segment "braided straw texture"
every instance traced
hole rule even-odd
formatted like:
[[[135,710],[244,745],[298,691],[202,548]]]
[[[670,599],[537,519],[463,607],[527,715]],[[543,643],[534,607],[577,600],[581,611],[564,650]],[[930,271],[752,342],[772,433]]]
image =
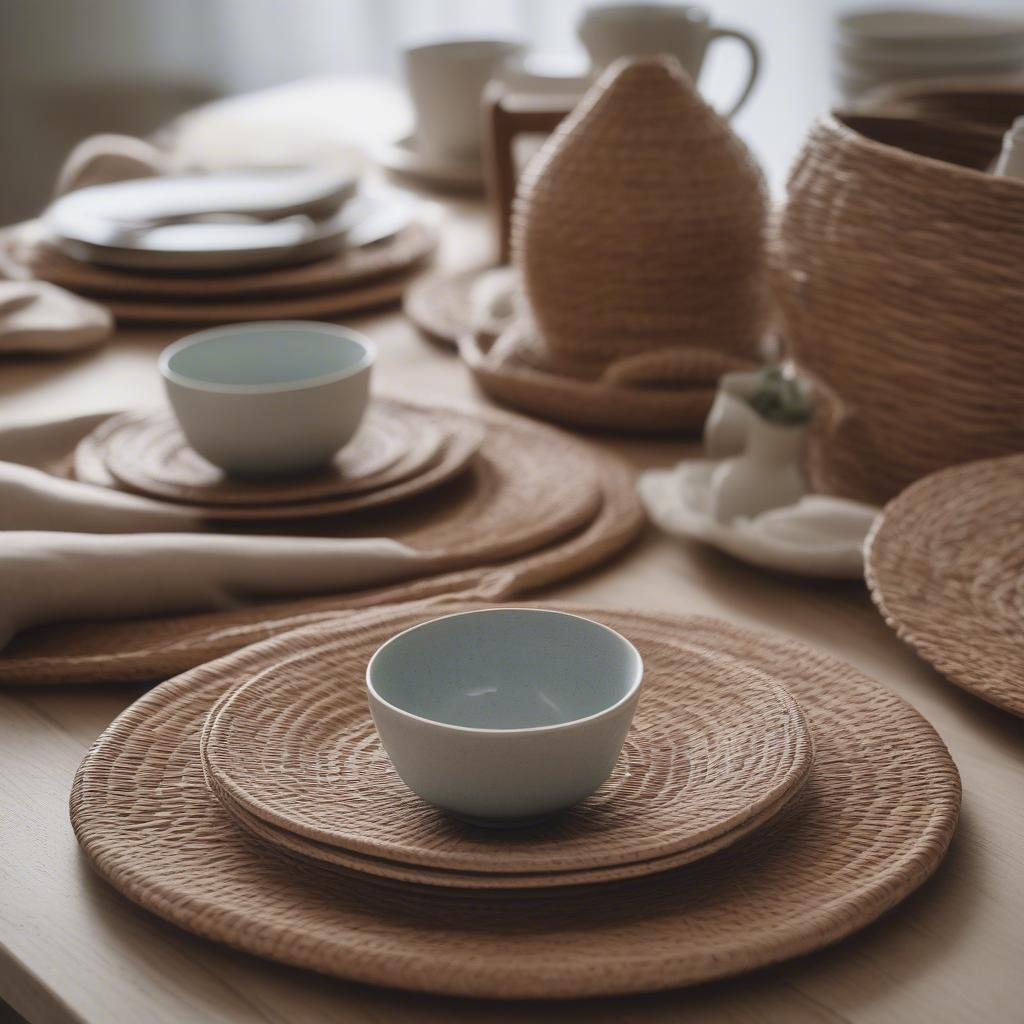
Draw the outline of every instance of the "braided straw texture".
[[[337,455],[325,471],[280,480],[249,480],[230,477],[191,448],[172,414],[159,412],[127,413],[112,418],[95,431],[86,445],[120,484],[139,493],[185,503],[235,506],[283,504],[371,492],[423,474],[437,461],[444,442],[452,442],[454,434],[445,430],[443,418],[399,402],[375,399],[355,437]]]
[[[72,623],[29,630],[16,637],[0,656],[0,685],[34,685],[141,682],[164,678],[280,632],[336,616],[342,610],[463,594],[490,601],[514,598],[586,570],[616,555],[636,537],[647,521],[635,492],[633,470],[620,458],[523,419],[496,412],[464,414],[470,423],[482,423],[488,428],[485,443],[470,472],[439,491],[396,506],[344,517],[337,526],[347,536],[389,536],[426,551],[458,544],[465,557],[480,543],[494,554],[489,561],[473,559],[468,567],[397,585],[360,592],[265,603],[229,611],[125,621]],[[570,521],[587,503],[594,511],[574,529],[544,541],[538,533],[526,550],[510,550],[498,529],[502,520],[512,523],[521,542],[535,529],[528,524],[549,505],[553,493],[557,502],[569,502],[550,523]],[[577,497],[562,490],[568,480]],[[503,555],[493,547],[496,542],[506,549]]]
[[[866,576],[873,597],[885,618],[898,634],[950,681],[989,702],[1024,718],[1024,454],[949,468],[918,481],[886,506],[867,543]]]
[[[119,323],[156,324],[217,324],[244,321],[310,319],[331,319],[347,314],[380,308],[398,303],[409,285],[415,278],[415,271],[411,270],[347,287],[301,295],[258,299],[243,298],[225,301],[197,301],[169,298],[163,301],[131,298],[103,298],[103,304]]]
[[[706,386],[683,387],[665,386],[621,386],[600,381],[589,381],[536,368],[535,362],[522,357],[530,342],[530,326],[520,321],[513,324],[496,340],[481,334],[463,336],[459,344],[460,354],[482,389],[495,400],[530,415],[575,428],[657,434],[697,433],[701,430],[714,398],[714,388]]]
[[[492,268],[488,266],[455,272],[437,271],[422,275],[408,288],[403,297],[403,313],[424,333],[432,339],[454,347],[472,325],[472,289],[481,276],[490,272]]]
[[[512,250],[539,334],[552,358],[597,366],[650,349],[692,345],[753,357],[766,314],[763,234],[767,206],[762,175],[750,154],[725,121],[702,100],[677,62],[665,57],[620,62],[609,69],[553,134],[523,172],[513,210]]]
[[[727,976],[820,948],[870,923],[922,883],[939,864],[955,828],[961,795],[957,771],[935,730],[903,701],[842,662],[793,642],[706,619],[643,616],[576,608],[628,634],[637,627],[684,648],[707,650],[725,664],[735,659],[783,681],[801,704],[815,742],[815,765],[793,812],[717,855],[673,871],[598,887],[466,893],[360,880],[280,857],[238,828],[207,789],[198,753],[204,719],[224,690],[225,664],[233,676],[261,671],[321,636],[388,620],[387,608],[268,641],[170,681],[142,697],[105,731],[82,762],[71,797],[72,824],[93,867],[128,898],[186,929],[258,955],[364,982],[456,995],[495,997],[578,997],[663,989]]]
[[[987,130],[996,137],[996,145],[1000,144],[1003,134],[1018,116],[1024,115],[1024,77],[1019,74],[1007,76],[948,78],[892,83],[873,90],[857,102],[857,109],[870,114],[890,115],[971,127],[980,131]]]
[[[1024,447],[1024,334],[1024,182],[996,177],[971,169],[981,158],[974,136],[965,135],[960,166],[950,162],[951,132],[947,125],[938,136],[923,130],[882,143],[860,130],[873,131],[871,120],[829,117],[814,126],[789,181],[789,196],[776,241],[777,291],[789,348],[802,370],[817,380],[822,401],[811,432],[809,457],[814,489],[881,505],[916,479],[942,467],[982,457],[1008,454]]]
[[[203,760],[213,788],[259,820],[318,842],[399,863],[504,876],[549,874],[548,884],[567,884],[562,873],[636,863],[690,851],[740,826],[802,785],[811,766],[811,740],[795,699],[772,679],[748,664],[720,662],[712,653],[663,641],[658,632],[636,624],[627,635],[644,657],[644,691],[620,760],[609,782],[567,813],[537,826],[505,832],[471,827],[421,801],[403,785],[381,746],[367,706],[364,669],[377,648],[396,633],[424,621],[422,610],[397,613],[371,626],[326,635],[256,676],[224,676],[228,692],[210,715],[203,739]]]
[[[351,514],[392,505],[436,489],[462,475],[476,461],[485,433],[479,426],[465,418],[445,413],[423,413],[423,419],[432,420],[444,436],[439,453],[418,472],[369,491],[320,497],[286,503],[240,504],[230,505],[221,503],[197,504],[174,502],[211,520],[285,520],[289,521]],[[99,486],[131,491],[146,490],[137,464],[113,461],[111,448],[125,433],[145,425],[145,414],[127,413],[101,424],[78,444],[74,453],[72,470],[77,480]],[[122,471],[134,479],[129,486],[111,471]]]
[[[392,236],[371,245],[344,250],[335,255],[303,265],[241,273],[205,273],[198,275],[138,273],[99,266],[72,259],[44,242],[32,239],[32,227],[13,234],[7,245],[12,258],[27,267],[37,279],[49,281],[79,293],[145,305],[151,302],[207,303],[252,302],[257,305],[270,297],[280,301],[353,289],[409,270],[424,262],[437,247],[437,230],[428,224],[414,223]]]
[[[685,851],[648,860],[610,867],[543,874],[500,875],[446,870],[405,864],[367,856],[315,841],[265,822],[244,810],[223,792],[211,787],[224,809],[238,826],[279,853],[304,862],[312,861],[332,866],[337,871],[363,878],[368,875],[382,883],[423,885],[453,889],[533,889],[572,885],[591,885],[654,874],[694,862],[726,848],[771,820],[790,811],[797,803],[798,788],[784,794],[777,803],[760,810],[734,829]]]

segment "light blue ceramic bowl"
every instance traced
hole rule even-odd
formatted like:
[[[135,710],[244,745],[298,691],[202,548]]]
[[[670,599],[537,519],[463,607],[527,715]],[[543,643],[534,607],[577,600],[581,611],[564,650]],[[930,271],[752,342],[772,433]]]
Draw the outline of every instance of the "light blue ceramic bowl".
[[[162,353],[159,364],[168,399],[190,445],[208,460],[231,474],[242,476],[269,476],[302,473],[324,465],[355,435],[367,406],[371,372],[377,349],[369,339],[349,329],[330,324],[298,321],[272,321],[213,328],[183,338]]]
[[[643,666],[637,649],[615,630],[583,617],[553,610],[495,608],[446,616],[418,625],[392,638],[375,653],[367,668],[369,703],[378,733],[396,771],[410,789],[429,802],[477,823],[509,826],[536,821],[572,805],[598,788],[609,776],[621,750],[640,694]]]

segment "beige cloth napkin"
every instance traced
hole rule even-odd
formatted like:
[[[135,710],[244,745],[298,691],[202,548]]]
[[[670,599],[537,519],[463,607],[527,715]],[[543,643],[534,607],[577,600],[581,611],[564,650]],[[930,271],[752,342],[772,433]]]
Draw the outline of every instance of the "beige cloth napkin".
[[[162,175],[170,170],[170,158],[168,154],[147,141],[131,136],[108,133],[88,137],[77,144],[65,160],[58,177],[54,193],[59,196],[81,188],[121,181]]]
[[[0,354],[50,354],[72,352],[95,346],[108,339],[114,331],[114,317],[107,308],[50,283],[31,280],[14,261],[0,256],[0,277],[9,279],[0,281]],[[94,136],[79,143],[64,162],[54,193],[59,195],[87,186],[159,174],[166,170],[167,158],[159,149],[140,139],[112,134]]]
[[[448,568],[446,561],[386,538],[320,539],[196,534],[204,525],[196,515],[164,503],[58,478],[41,468],[64,454],[107,414],[0,431],[0,523],[0,617],[0,649],[22,628],[75,619],[117,618],[221,609],[249,600],[350,591],[399,582]]]
[[[42,281],[24,280],[0,280],[0,353],[57,353],[70,352],[92,347],[106,340],[113,333],[114,321],[111,311],[97,303],[81,298],[62,288]]]

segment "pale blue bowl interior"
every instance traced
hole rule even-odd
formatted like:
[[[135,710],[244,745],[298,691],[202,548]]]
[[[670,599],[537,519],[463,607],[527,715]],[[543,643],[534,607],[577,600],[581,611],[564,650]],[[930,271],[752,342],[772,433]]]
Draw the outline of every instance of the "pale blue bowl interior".
[[[311,326],[268,326],[223,332],[209,332],[185,344],[167,357],[166,367],[173,374],[199,384],[250,387],[261,387],[294,384],[325,378],[338,378],[355,372],[368,363],[372,356],[360,339],[330,329]]]
[[[629,642],[609,628],[575,615],[541,610],[497,609],[444,617],[407,630],[384,645],[371,660],[367,679],[373,691],[388,704],[426,720],[463,727],[507,730],[555,726],[593,716],[625,700],[637,687],[643,672],[640,656]]]

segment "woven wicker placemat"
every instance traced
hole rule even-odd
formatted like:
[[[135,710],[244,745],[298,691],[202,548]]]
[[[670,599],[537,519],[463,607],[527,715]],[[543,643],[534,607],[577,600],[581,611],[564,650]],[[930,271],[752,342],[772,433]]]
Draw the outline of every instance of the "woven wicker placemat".
[[[492,265],[456,272],[438,271],[423,275],[407,289],[403,297],[403,312],[418,328],[432,339],[456,347],[461,337],[472,328],[472,288],[482,276],[492,271]]]
[[[501,466],[517,467],[527,488],[500,488],[495,501],[532,502],[534,488],[569,479],[575,471],[597,482],[599,508],[594,518],[547,544],[524,553],[495,556],[494,562],[399,584],[365,591],[251,605],[233,610],[139,620],[72,623],[37,628],[18,635],[0,655],[0,685],[37,685],[140,682],[162,679],[259,640],[299,626],[333,617],[343,610],[465,594],[496,601],[516,597],[588,569],[616,555],[636,537],[647,521],[635,492],[633,469],[621,458],[523,418],[495,411],[458,413],[488,430],[484,447]],[[462,506],[484,484],[476,474],[467,474],[438,491],[395,506],[346,517],[341,523],[350,534],[391,536],[429,546],[450,541],[453,533],[443,531],[456,491]],[[468,518],[471,537],[481,527],[485,538],[493,517],[487,514],[479,527]],[[518,521],[526,519],[519,504]]]
[[[955,829],[960,800],[959,776],[948,752],[930,725],[901,699],[836,659],[793,642],[710,620],[576,609],[627,633],[640,625],[670,642],[717,652],[784,680],[802,706],[815,742],[815,764],[792,813],[716,855],[672,871],[606,886],[496,893],[444,891],[357,879],[274,855],[235,825],[205,785],[198,744],[204,719],[222,692],[226,664],[234,676],[266,669],[297,642],[296,637],[274,639],[160,685],[123,713],[93,745],[78,772],[71,799],[71,820],[85,854],[96,870],[131,900],[186,929],[255,954],[363,982],[456,995],[494,997],[575,997],[656,990],[723,977],[818,949],[870,923],[916,888],[937,868]],[[360,628],[390,614],[384,609],[348,618],[348,628]],[[314,641],[345,626],[338,622],[313,627],[301,635]]]
[[[437,232],[435,227],[418,222],[375,244],[341,251],[336,255],[301,265],[242,273],[213,273],[197,275],[139,273],[102,267],[72,259],[32,235],[37,234],[33,224],[22,225],[7,237],[7,249],[13,259],[29,269],[35,277],[86,295],[111,298],[127,303],[130,298],[140,305],[176,301],[186,304],[262,302],[272,296],[277,300],[331,293],[341,293],[405,271],[422,263],[437,247]]]
[[[454,420],[445,413],[432,416],[444,436],[439,452],[420,472],[397,480],[372,490],[282,503],[244,504],[200,504],[175,501],[175,505],[192,510],[210,520],[256,521],[313,519],[351,514],[403,502],[435,489],[465,473],[474,463],[484,438],[484,431],[471,422]],[[109,470],[106,463],[106,448],[111,434],[134,421],[120,419],[115,423],[105,422],[80,442],[75,452],[73,467],[75,478],[85,483],[134,491],[135,487],[125,487]]]
[[[406,288],[415,277],[415,271],[408,271],[344,288],[288,297],[205,302],[171,299],[163,301],[144,299],[103,298],[102,302],[119,323],[156,324],[215,324],[245,321],[309,319],[334,319],[342,315],[390,305],[399,302]]]
[[[391,636],[425,620],[419,608],[361,629],[348,629],[290,650],[291,656],[253,678],[242,676],[226,680],[230,690],[211,715],[203,744],[203,760],[212,786],[256,818],[318,842],[403,864],[497,875],[551,874],[633,864],[688,851],[736,828],[801,785],[811,765],[811,743],[799,706],[779,684],[748,665],[723,664],[707,652],[666,643],[645,627],[634,627],[626,634],[644,658],[644,690],[623,754],[611,779],[599,791],[563,815],[531,828],[504,832],[469,826],[418,799],[402,783],[381,746],[367,706],[364,671],[375,650]]]
[[[866,578],[875,601],[889,625],[924,658],[953,683],[1014,714],[1024,717],[1024,454],[964,464],[932,474],[915,483],[886,505],[867,542]]]
[[[542,371],[524,361],[492,358],[490,350],[492,339],[487,336],[468,334],[459,340],[459,352],[478,383],[491,397],[522,412],[561,424],[580,428],[648,433],[695,433],[701,430],[714,398],[714,389],[706,386],[684,387],[613,387],[606,384]],[[520,322],[508,328],[509,334],[521,334],[529,329]],[[499,342],[510,340],[503,335]]]
[[[116,481],[138,493],[180,502],[217,505],[274,505],[371,492],[425,472],[436,461],[444,442],[451,440],[439,418],[398,402],[375,399],[354,439],[337,454],[328,469],[291,478],[264,480],[232,478],[192,449],[174,417],[168,412],[124,413],[106,422],[90,436],[86,449],[102,460]],[[83,471],[88,472],[88,460],[83,456]]]
[[[367,874],[384,883],[425,885],[453,889],[532,889],[571,885],[594,885],[653,874],[697,861],[731,845],[777,816],[782,815],[799,804],[798,791],[787,793],[776,803],[765,808],[733,830],[681,853],[629,864],[587,870],[540,874],[494,875],[443,870],[403,864],[359,854],[303,837],[270,824],[250,814],[232,801],[226,794],[212,787],[221,804],[236,824],[281,854],[332,866],[336,870],[364,878]]]

